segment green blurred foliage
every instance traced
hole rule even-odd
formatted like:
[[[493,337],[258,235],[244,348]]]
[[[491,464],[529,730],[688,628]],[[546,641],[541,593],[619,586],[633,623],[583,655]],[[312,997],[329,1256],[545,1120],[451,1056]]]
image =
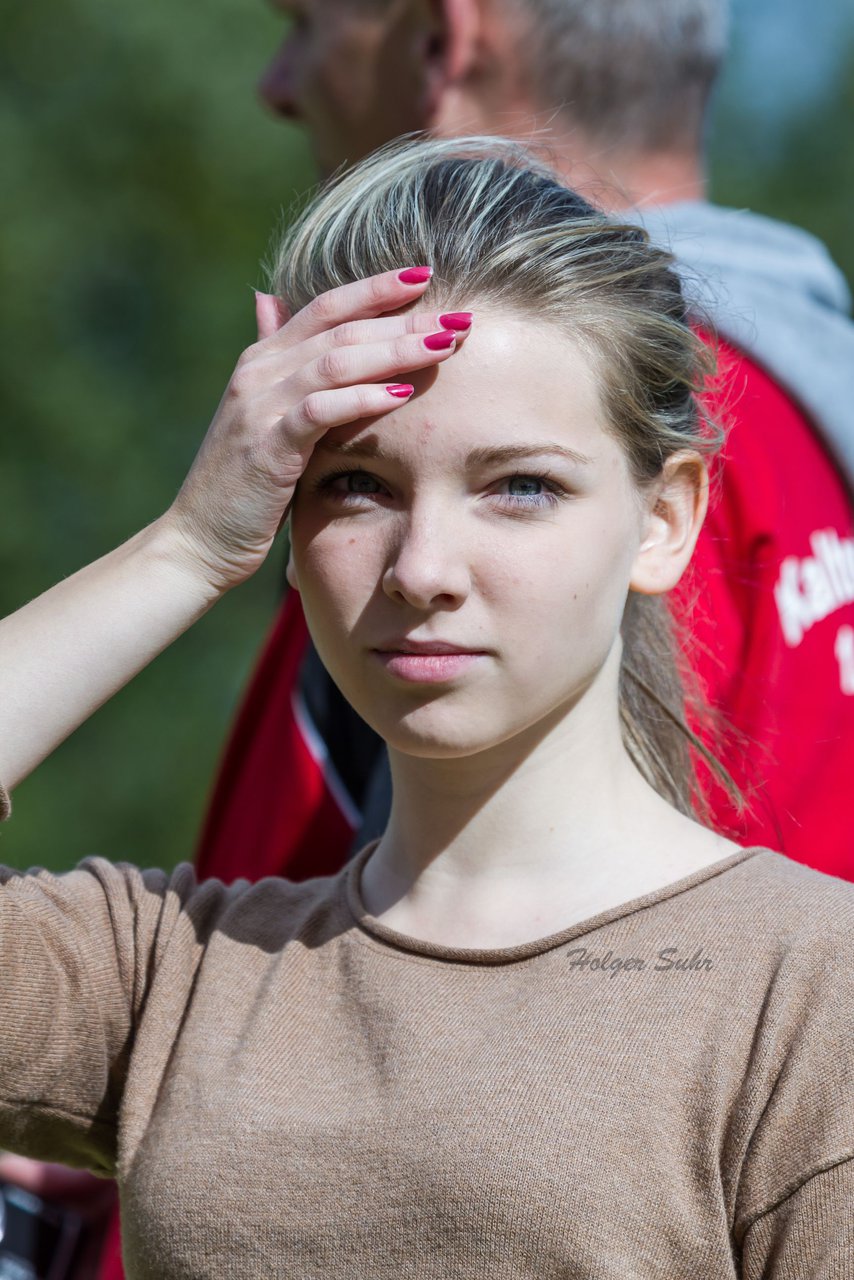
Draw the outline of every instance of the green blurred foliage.
[[[281,33],[281,23],[259,3],[209,0],[203,5],[177,6],[161,0],[135,5],[119,0],[46,0],[6,12],[0,63],[0,136],[6,196],[0,214],[0,378],[4,399],[0,479],[0,613],[6,613],[135,532],[165,510],[184,476],[240,350],[255,338],[252,287],[263,283],[259,265],[282,208],[315,179],[300,135],[267,118],[253,96],[254,81]],[[2,835],[2,859],[14,865],[66,866],[91,852],[165,865],[191,854],[210,781],[234,704],[278,599],[281,553],[258,578],[231,596],[97,715],[16,791],[14,818]]]
[[[254,336],[251,286],[263,283],[258,266],[281,210],[315,178],[299,133],[265,117],[254,98],[253,84],[280,36],[280,22],[257,1],[249,5],[226,0],[177,7],[168,0],[45,0],[39,5],[5,6],[0,64],[0,134],[5,196],[0,214],[0,378],[5,400],[0,458],[0,614],[6,613],[123,540],[165,510],[183,477],[239,352]],[[0,837],[0,857],[10,865],[66,867],[92,852],[160,866],[191,856],[212,776],[230,718],[279,596],[283,560],[279,553],[256,579],[230,596],[59,749],[15,794],[15,816]],[[821,235],[852,278],[854,257],[849,231],[854,185],[852,73],[843,92],[769,148],[749,122],[749,105],[723,93],[713,151],[715,198],[797,221]]]

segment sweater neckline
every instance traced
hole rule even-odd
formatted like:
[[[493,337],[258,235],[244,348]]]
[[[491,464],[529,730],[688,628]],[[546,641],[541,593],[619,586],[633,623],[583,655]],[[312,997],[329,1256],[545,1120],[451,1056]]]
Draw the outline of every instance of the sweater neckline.
[[[523,961],[551,950],[623,917],[630,915],[685,892],[745,862],[756,855],[768,851],[760,847],[749,847],[652,891],[602,911],[555,933],[525,943],[503,948],[459,948],[415,938],[389,927],[366,910],[361,894],[361,875],[366,862],[379,843],[377,838],[361,849],[346,867],[343,882],[346,906],[355,923],[361,930],[398,949],[421,956],[449,962],[482,965],[500,965]]]

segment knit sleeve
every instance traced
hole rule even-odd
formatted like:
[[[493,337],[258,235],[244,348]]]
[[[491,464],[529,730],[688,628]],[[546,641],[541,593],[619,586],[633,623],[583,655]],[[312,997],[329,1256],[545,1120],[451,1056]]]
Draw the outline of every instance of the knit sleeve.
[[[0,822],[6,821],[11,813],[11,801],[9,795],[0,780]]]
[[[758,1217],[747,1231],[742,1250],[742,1280],[819,1280],[849,1280],[854,1274],[854,1160],[849,1159],[814,1175],[781,1202]]]
[[[118,1114],[139,1028],[145,1011],[146,1035],[162,1037],[164,1061],[181,1024],[204,949],[226,890],[217,880],[197,886],[192,868],[184,863],[172,874],[145,872],[94,857],[65,875],[0,869],[0,1148],[109,1174],[115,1169]]]
[[[851,937],[854,932],[854,898],[848,886],[825,876],[816,886],[803,885],[801,936],[791,939],[787,952],[777,963],[763,1006],[763,1016],[754,1036],[752,1061],[746,1077],[741,1114],[749,1113],[744,1156],[738,1177],[735,1210],[735,1238],[749,1258],[767,1257],[744,1275],[769,1280],[840,1278],[854,1275],[850,1262],[851,1236],[845,1237],[845,1220],[854,1221],[854,976],[850,962]],[[837,1256],[850,1259],[847,1266],[826,1261]]]

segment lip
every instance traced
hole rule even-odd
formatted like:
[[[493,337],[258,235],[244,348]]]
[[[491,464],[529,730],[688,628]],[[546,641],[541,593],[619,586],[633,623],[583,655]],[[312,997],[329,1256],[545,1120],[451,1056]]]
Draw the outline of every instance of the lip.
[[[485,651],[466,648],[458,643],[436,640],[418,640],[400,638],[373,649],[373,655],[391,675],[407,683],[424,684],[436,684],[447,683],[477,664],[488,655]]]
[[[485,650],[468,647],[462,644],[435,639],[431,640],[423,640],[401,637],[374,647],[374,651],[381,654],[416,654],[420,655],[483,654]]]

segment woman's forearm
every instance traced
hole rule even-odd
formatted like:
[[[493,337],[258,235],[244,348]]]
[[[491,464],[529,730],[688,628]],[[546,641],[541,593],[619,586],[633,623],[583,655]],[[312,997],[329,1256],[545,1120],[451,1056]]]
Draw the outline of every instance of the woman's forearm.
[[[156,521],[116,549],[55,586],[0,622],[0,779],[10,791],[86,719],[200,617],[222,594],[182,551],[180,540],[165,520]]]

